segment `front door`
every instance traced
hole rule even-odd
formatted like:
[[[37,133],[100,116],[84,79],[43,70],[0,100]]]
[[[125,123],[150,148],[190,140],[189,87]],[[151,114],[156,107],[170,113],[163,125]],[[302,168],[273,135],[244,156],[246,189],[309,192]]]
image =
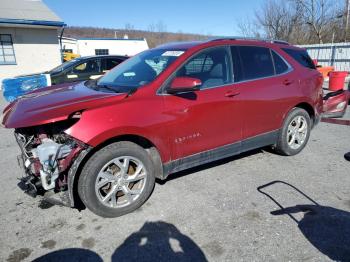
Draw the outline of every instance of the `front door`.
[[[168,127],[173,160],[179,159],[188,156],[210,150],[223,148],[219,151],[222,157],[229,151],[235,150],[238,152],[240,147],[242,120],[242,115],[237,108],[235,100],[237,94],[232,82],[232,74],[230,52],[228,48],[224,47],[210,48],[196,55],[187,62],[179,69],[174,77],[190,77],[199,79],[202,84],[199,91],[172,95],[164,95],[165,111],[169,118]],[[222,147],[226,145],[233,145],[228,147]]]
[[[100,58],[93,58],[95,59],[90,59],[79,64],[73,67],[66,75],[66,81],[64,82],[70,82],[83,81],[92,79],[96,79],[98,78],[103,74],[101,66],[101,62]]]

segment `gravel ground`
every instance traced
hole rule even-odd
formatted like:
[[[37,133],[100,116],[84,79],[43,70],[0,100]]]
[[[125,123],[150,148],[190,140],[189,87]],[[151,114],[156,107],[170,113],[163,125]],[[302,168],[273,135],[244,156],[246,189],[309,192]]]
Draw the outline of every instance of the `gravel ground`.
[[[131,261],[135,260],[196,261],[324,261],[332,260],[350,261],[350,163],[344,160],[343,155],[350,150],[350,126],[321,123],[313,131],[308,145],[300,155],[292,157],[283,157],[264,150],[258,150],[236,157],[173,175],[164,183],[157,183],[154,192],[146,204],[134,213],[113,219],[103,219],[86,210],[80,211],[64,207],[47,205],[38,198],[34,199],[24,194],[16,187],[17,179],[22,173],[16,162],[16,155],[20,153],[11,131],[0,127],[0,167],[3,185],[0,195],[0,261],[31,261],[38,258],[44,261],[54,258],[66,261],[77,259],[84,261]],[[270,194],[273,200],[257,190],[258,187],[276,180],[286,182],[273,184],[261,190]],[[280,211],[279,205],[289,208],[284,211]],[[350,109],[345,117],[350,120]],[[6,104],[1,100],[1,109]]]

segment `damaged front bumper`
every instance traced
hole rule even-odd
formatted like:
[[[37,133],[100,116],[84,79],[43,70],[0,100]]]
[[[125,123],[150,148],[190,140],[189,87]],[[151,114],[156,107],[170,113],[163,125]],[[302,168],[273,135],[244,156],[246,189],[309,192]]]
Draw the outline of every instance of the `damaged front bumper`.
[[[16,139],[22,152],[17,158],[18,164],[24,171],[24,175],[20,180],[18,184],[19,188],[32,197],[43,196],[46,201],[55,204],[74,207],[76,202],[76,196],[74,191],[75,182],[75,178],[79,168],[80,164],[84,158],[91,149],[91,147],[64,134],[60,134],[56,136],[49,136],[45,134],[31,135],[24,135],[16,131],[15,133]]]

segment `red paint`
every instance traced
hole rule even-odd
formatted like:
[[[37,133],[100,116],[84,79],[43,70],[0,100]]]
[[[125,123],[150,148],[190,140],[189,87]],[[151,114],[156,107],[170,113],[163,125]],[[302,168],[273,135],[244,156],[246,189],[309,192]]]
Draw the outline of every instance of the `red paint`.
[[[138,89],[134,94],[130,95],[99,92],[85,87],[83,83],[50,87],[33,92],[13,103],[4,110],[3,125],[8,128],[16,128],[40,125],[67,119],[71,115],[76,112],[81,112],[80,120],[65,132],[79,140],[92,146],[96,146],[112,138],[124,135],[135,135],[143,137],[153,143],[158,150],[163,162],[166,162],[220,146],[236,142],[246,138],[281,128],[284,118],[293,107],[301,104],[311,106],[316,116],[322,114],[322,77],[317,71],[302,67],[281,49],[284,45],[258,41],[221,40],[212,42],[169,44],[166,49],[178,50],[187,49],[187,51],[157,77],[153,82]],[[157,94],[158,90],[169,77],[192,55],[206,48],[226,45],[238,45],[263,46],[273,49],[278,53],[294,68],[292,72],[279,76],[239,83],[235,83],[216,88],[211,88],[187,94],[185,99],[179,95]]]
[[[198,79],[190,77],[177,77],[172,81],[171,86],[171,88],[192,88],[198,86],[199,86],[202,84],[200,80],[201,79]]]
[[[64,172],[72,163],[75,158],[83,149],[83,148],[79,146],[72,149],[72,150],[67,157],[64,158],[59,161],[59,168],[60,172]]]
[[[341,93],[335,96],[331,97],[325,101],[324,102],[323,107],[323,111],[329,115],[341,114],[344,113],[347,106],[348,102],[350,98],[350,92],[348,91],[340,91]],[[342,107],[337,106],[341,104],[341,103],[345,105],[345,109]]]

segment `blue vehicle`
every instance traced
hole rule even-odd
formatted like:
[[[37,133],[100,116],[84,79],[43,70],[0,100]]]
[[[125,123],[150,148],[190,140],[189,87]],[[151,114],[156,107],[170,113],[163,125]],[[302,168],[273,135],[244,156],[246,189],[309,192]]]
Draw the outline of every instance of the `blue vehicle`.
[[[93,56],[78,58],[68,61],[49,71],[41,73],[5,79],[2,82],[3,95],[6,101],[10,102],[30,91],[40,88],[57,84],[75,82],[98,78],[108,71],[129,57],[123,56],[102,55],[104,56]]]
[[[15,78],[5,79],[3,80],[2,85],[3,95],[5,99],[9,102],[13,101],[18,97],[28,92],[42,87],[49,86],[51,81],[50,79],[50,75],[48,74],[35,74],[37,75],[24,76],[20,76]]]

